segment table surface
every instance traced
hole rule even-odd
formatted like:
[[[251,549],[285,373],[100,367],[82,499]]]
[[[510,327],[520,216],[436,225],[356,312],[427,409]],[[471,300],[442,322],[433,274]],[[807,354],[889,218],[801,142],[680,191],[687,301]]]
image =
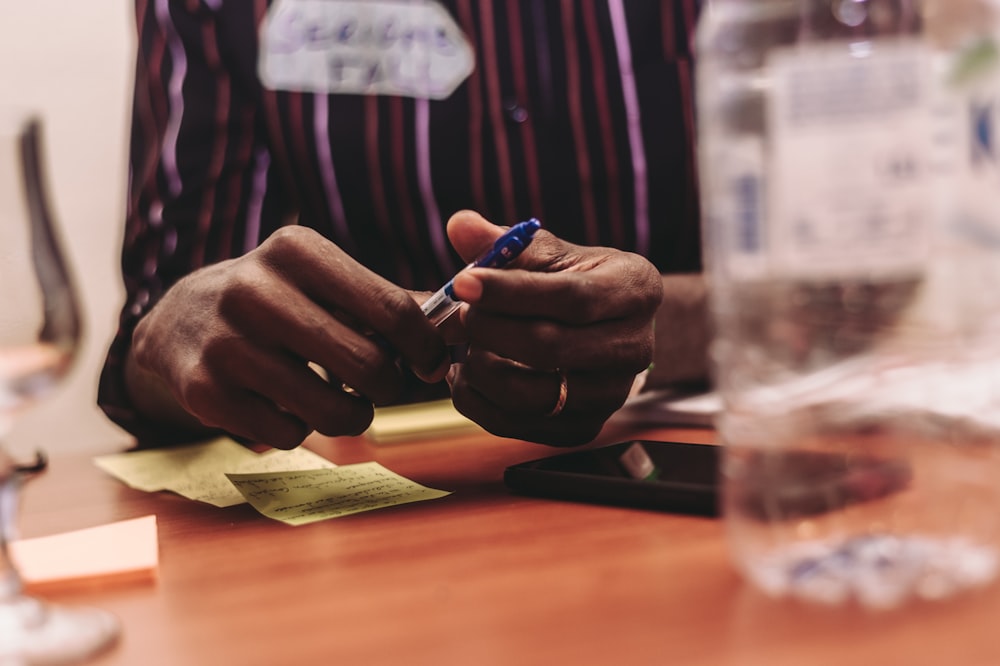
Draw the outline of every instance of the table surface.
[[[25,486],[21,533],[37,536],[151,514],[158,516],[160,564],[156,580],[108,582],[45,592],[46,597],[66,603],[96,605],[118,614],[124,626],[120,643],[91,663],[104,665],[301,664],[657,664],[765,666],[837,664],[1000,665],[1000,590],[997,586],[956,600],[886,613],[821,609],[767,599],[748,586],[731,566],[720,520],[516,496],[502,485],[505,466],[559,452],[547,447],[482,434],[378,446],[364,438],[310,439],[309,447],[340,465],[373,460],[424,485],[453,492],[444,498],[294,527],[265,518],[246,505],[220,509],[166,493],[144,493],[129,488],[94,467],[91,457],[109,450],[54,458],[48,472]],[[706,429],[637,430],[612,422],[596,444],[637,436],[710,443],[715,433]]]

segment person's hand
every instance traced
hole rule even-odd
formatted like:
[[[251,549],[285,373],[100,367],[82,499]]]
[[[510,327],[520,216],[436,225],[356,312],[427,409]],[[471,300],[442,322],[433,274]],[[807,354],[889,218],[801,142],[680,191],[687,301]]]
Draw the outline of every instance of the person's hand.
[[[149,384],[160,383],[179,405],[204,425],[217,428],[246,439],[279,448],[296,447],[313,429],[330,436],[362,433],[372,421],[374,404],[388,404],[396,398],[402,386],[401,362],[427,381],[441,381],[450,365],[443,338],[422,313],[412,294],[372,273],[314,231],[295,225],[278,230],[261,246],[243,257],[215,264],[188,275],[171,288],[139,323],[133,337],[132,359]],[[323,368],[329,379],[323,379],[309,364]]]
[[[454,280],[455,294],[469,305],[459,312],[470,351],[464,363],[454,365],[448,376],[456,409],[494,434],[555,445],[577,445],[594,439],[609,416],[624,403],[637,373],[647,368],[652,358],[654,341],[653,320],[662,297],[662,278],[654,266],[639,255],[606,248],[577,246],[564,241],[541,229],[525,252],[504,270],[472,269],[459,273]],[[448,224],[449,240],[466,261],[471,261],[494,242],[506,229],[491,224],[475,213],[463,211],[453,216]]]

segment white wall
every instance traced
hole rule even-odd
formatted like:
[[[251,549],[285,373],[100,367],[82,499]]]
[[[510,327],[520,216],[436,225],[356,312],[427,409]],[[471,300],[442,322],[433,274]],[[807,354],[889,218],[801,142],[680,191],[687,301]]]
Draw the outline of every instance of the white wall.
[[[20,418],[8,440],[16,453],[40,447],[54,454],[67,450],[112,451],[128,445],[129,437],[106,419],[95,404],[97,379],[123,293],[118,275],[118,257],[123,221],[127,141],[134,48],[134,26],[131,0],[30,0],[26,3],[3,0],[0,12],[0,103],[38,107],[45,123],[45,141],[54,216],[59,225],[85,307],[87,329],[81,358],[67,384],[46,402],[34,407]]]

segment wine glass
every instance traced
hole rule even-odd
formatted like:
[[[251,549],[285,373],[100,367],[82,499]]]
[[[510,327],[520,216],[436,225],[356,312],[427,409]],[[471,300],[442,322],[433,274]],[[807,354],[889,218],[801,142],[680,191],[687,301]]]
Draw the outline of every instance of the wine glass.
[[[0,109],[0,439],[8,434],[18,412],[47,395],[66,377],[77,351],[81,335],[81,321],[73,286],[50,219],[41,159],[40,120],[34,112]],[[14,538],[18,491],[23,481],[45,468],[46,460],[40,452],[34,461],[17,462],[0,441],[0,664],[68,663],[88,657],[116,640],[120,625],[114,615],[95,608],[53,605],[25,594],[17,570],[9,557],[9,545]]]

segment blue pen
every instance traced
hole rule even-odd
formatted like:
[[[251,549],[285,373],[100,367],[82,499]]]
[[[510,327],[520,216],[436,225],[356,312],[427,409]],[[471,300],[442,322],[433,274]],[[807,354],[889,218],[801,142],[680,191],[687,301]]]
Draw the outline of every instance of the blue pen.
[[[473,267],[502,268],[518,257],[530,243],[541,225],[537,219],[533,218],[515,225],[497,239],[491,249],[464,268],[463,271]],[[434,325],[438,325],[458,309],[461,303],[455,296],[453,287],[454,277],[422,304],[422,311]]]

